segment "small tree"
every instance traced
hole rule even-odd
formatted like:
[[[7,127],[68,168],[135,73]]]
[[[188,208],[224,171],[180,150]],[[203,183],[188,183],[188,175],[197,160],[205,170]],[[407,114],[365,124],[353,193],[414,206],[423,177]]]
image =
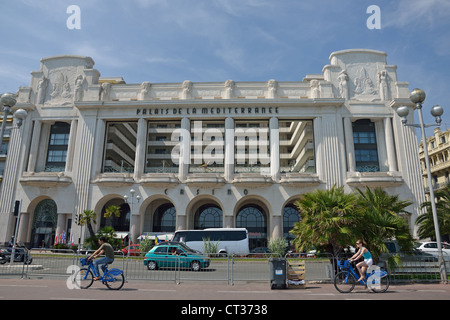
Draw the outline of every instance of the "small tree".
[[[211,241],[210,238],[203,238],[204,252],[206,254],[214,254],[218,253],[219,241],[215,242]]]
[[[96,213],[92,210],[84,210],[79,216],[79,224],[82,226],[86,225],[88,229],[91,238],[95,236],[95,233],[92,227],[92,223],[95,224],[96,224]]]
[[[155,242],[154,240],[148,238],[143,240],[140,243],[140,249],[141,253],[145,253],[149,251],[154,246]]]
[[[285,238],[273,238],[269,240],[268,245],[268,249],[273,253],[278,254],[282,257],[284,257],[286,250],[287,247],[286,240]]]
[[[115,249],[119,249],[121,246],[121,239],[117,238],[117,235],[114,229],[115,228],[109,227],[108,226],[101,229],[93,236],[86,239],[85,243],[92,249],[96,249],[99,247],[98,243],[98,239],[103,236],[105,238],[105,242],[109,243]]]
[[[118,206],[112,205],[105,209],[104,217],[110,217],[114,216],[116,217],[120,217],[121,212],[121,208]]]

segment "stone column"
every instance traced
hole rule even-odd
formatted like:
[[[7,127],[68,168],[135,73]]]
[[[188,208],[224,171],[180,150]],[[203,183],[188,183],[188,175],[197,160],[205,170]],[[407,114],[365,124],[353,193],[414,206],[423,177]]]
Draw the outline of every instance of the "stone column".
[[[73,163],[73,156],[75,147],[78,122],[78,121],[74,119],[74,120],[71,121],[69,140],[67,153],[66,162],[65,172],[70,172],[72,171]]]
[[[191,141],[190,130],[190,119],[185,117],[181,121],[181,130],[180,135],[182,138],[180,145],[179,164],[179,180],[182,181],[186,180],[191,160],[190,159],[190,145]]]
[[[355,172],[356,166],[355,158],[354,143],[352,125],[351,119],[349,117],[345,117],[344,120],[345,142],[346,150],[347,168],[348,172]]]
[[[230,183],[232,182],[234,174],[234,142],[235,138],[234,131],[234,119],[228,116],[225,121],[225,157],[224,162],[225,160],[225,166],[224,170],[225,172],[225,180]]]
[[[397,158],[395,152],[395,147],[394,142],[393,131],[391,122],[391,118],[388,117],[384,119],[385,135],[386,142],[387,156],[388,164],[389,168],[389,172],[396,171],[398,171],[397,162]]]
[[[275,182],[278,182],[280,178],[280,150],[279,129],[278,120],[276,117],[272,117],[269,122],[270,136],[270,170],[272,178]]]
[[[58,241],[59,241],[59,237],[62,231],[65,231],[66,219],[66,215],[64,214],[58,213],[57,216],[57,217],[56,236],[58,237]]]
[[[282,219],[281,215],[272,215],[270,223],[271,235],[270,237],[271,239],[280,238],[283,236],[282,225]]]
[[[39,147],[40,138],[41,130],[41,123],[39,120],[35,120],[34,123],[33,133],[31,141],[31,145],[27,171],[30,172],[35,172]]]
[[[145,162],[146,147],[147,135],[148,130],[147,129],[147,121],[142,118],[138,120],[137,136],[136,147],[135,161],[134,168],[134,179],[138,182],[142,176],[144,172]]]

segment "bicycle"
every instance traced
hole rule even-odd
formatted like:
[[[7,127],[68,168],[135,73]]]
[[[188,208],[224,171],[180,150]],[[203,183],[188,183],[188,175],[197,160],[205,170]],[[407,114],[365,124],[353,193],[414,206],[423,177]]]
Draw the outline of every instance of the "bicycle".
[[[94,276],[97,277],[97,273],[93,265],[92,261],[87,258],[81,258],[80,262],[82,266],[89,266],[86,268],[82,268],[75,273],[74,279],[75,283],[79,288],[83,289],[87,289],[93,284],[94,280]],[[122,270],[115,268],[109,270],[106,264],[104,268],[104,273],[99,280],[111,290],[117,290],[121,289],[124,284],[125,280]]]
[[[334,285],[337,290],[342,293],[348,293],[352,291],[357,283],[358,276],[356,273],[349,260],[342,261],[338,261],[338,265],[340,270],[334,277]],[[390,284],[390,280],[389,275],[386,271],[381,270],[378,268],[369,273],[366,271],[365,279],[358,282],[361,284],[366,286],[376,293],[381,293],[386,292]]]

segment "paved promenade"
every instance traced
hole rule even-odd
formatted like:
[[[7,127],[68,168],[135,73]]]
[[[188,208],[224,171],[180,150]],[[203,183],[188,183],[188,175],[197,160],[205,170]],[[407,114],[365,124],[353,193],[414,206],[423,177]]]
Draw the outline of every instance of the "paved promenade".
[[[119,300],[187,300],[191,301],[200,300],[217,300],[228,301],[251,300],[255,301],[278,300],[386,300],[450,300],[450,284],[417,284],[391,285],[386,293],[373,293],[361,286],[357,286],[351,294],[342,294],[336,291],[332,284],[308,284],[306,289],[271,290],[268,283],[253,282],[249,283],[237,283],[232,286],[222,282],[184,282],[180,284],[169,282],[129,281],[118,291],[110,290],[100,283],[94,283],[92,287],[86,290],[74,289],[69,289],[65,279],[10,279],[2,278],[0,282],[0,300],[87,300],[96,299]]]

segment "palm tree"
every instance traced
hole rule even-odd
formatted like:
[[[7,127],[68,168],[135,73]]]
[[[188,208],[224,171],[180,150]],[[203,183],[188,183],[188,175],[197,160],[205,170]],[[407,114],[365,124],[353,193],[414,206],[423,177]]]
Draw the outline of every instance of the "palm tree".
[[[81,226],[86,225],[90,234],[91,237],[95,236],[95,232],[93,231],[92,224],[96,224],[96,213],[92,210],[84,210],[79,216],[79,222]]]
[[[440,230],[441,235],[450,234],[450,185],[448,185],[443,189],[439,190],[435,192],[435,197],[439,199],[436,203],[436,208],[438,223]],[[435,238],[435,229],[432,211],[431,208],[431,203],[432,202],[428,201],[421,204],[421,209],[426,209],[426,213],[420,214],[416,221],[416,225],[418,225],[418,236],[423,239],[424,238]]]
[[[358,227],[359,231],[362,235],[363,239],[367,244],[372,254],[377,258],[383,252],[389,252],[383,241],[389,239],[396,239],[403,250],[406,251],[412,249],[413,241],[412,237],[410,233],[407,217],[411,214],[405,210],[413,202],[408,200],[400,200],[398,195],[390,195],[380,187],[373,190],[366,188],[365,192],[357,189],[359,194],[358,203],[358,207],[361,217]]]
[[[114,216],[116,217],[120,217],[121,212],[121,208],[118,206],[112,205],[105,209],[104,217],[110,217]]]
[[[343,187],[339,187],[334,186],[331,190],[316,190],[310,193],[305,194],[299,201],[295,202],[300,214],[301,219],[294,226],[290,233],[296,236],[293,242],[298,251],[305,251],[310,249],[314,246],[322,247],[331,254],[336,255],[340,249],[355,241],[359,235],[353,231],[358,223],[359,217],[356,210],[357,198],[356,194],[344,194]]]

